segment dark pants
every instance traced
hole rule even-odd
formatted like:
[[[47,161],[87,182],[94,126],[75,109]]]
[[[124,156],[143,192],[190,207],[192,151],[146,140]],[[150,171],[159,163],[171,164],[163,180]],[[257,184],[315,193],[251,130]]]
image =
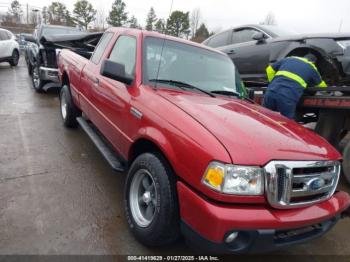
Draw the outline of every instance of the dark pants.
[[[263,106],[273,111],[279,112],[283,115],[290,119],[294,119],[295,113],[297,102],[294,101],[278,94],[273,92],[267,91],[264,97]]]

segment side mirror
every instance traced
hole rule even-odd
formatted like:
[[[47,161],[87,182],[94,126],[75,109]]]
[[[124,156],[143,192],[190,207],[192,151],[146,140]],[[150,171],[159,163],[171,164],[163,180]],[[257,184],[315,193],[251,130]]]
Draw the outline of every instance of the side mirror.
[[[125,66],[123,64],[117,63],[107,59],[108,60],[104,60],[101,66],[100,73],[101,75],[112,79],[126,84],[129,85],[133,82],[134,79],[131,77],[126,76],[125,70]]]
[[[26,35],[23,37],[25,41],[36,43],[37,42],[35,38],[31,35]]]
[[[263,33],[261,32],[256,32],[252,37],[253,39],[258,41],[258,43],[266,42],[265,41],[265,37]]]

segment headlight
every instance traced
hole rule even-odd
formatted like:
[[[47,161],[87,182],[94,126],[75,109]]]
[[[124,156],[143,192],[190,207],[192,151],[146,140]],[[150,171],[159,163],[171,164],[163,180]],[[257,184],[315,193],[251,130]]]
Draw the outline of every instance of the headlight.
[[[350,40],[344,40],[342,41],[337,41],[337,43],[343,50],[347,49],[348,46],[349,48],[350,44]]]
[[[210,188],[216,191],[227,194],[244,195],[262,195],[264,191],[264,174],[263,169],[259,167],[243,166],[231,165],[227,165],[217,162],[211,162],[208,167],[201,182]]]

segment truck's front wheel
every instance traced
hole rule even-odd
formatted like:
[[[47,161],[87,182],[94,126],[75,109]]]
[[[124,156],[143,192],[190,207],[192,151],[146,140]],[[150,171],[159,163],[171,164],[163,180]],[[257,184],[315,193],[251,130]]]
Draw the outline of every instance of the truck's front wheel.
[[[125,192],[125,207],[127,220],[131,231],[140,242],[148,246],[159,246],[169,244],[175,241],[179,236],[179,219],[177,198],[174,174],[169,166],[162,156],[158,154],[149,153],[145,153],[136,158],[129,171],[127,178]]]
[[[33,68],[32,66],[32,85],[35,91],[39,93],[42,92],[43,88],[46,83],[45,81],[41,79],[40,73],[40,69],[38,65],[36,63]]]
[[[69,88],[66,84],[61,88],[60,95],[60,110],[62,119],[65,126],[68,127],[73,128],[71,127],[76,127],[78,123],[77,122],[76,118],[81,115],[81,113],[79,109],[74,105]]]

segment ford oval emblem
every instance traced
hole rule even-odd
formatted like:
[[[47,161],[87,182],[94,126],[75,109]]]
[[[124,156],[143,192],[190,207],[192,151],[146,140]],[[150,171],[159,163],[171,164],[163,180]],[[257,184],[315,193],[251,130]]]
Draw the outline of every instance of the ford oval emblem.
[[[321,178],[316,178],[314,179],[313,179],[308,182],[308,186],[310,190],[315,191],[319,190],[321,188],[325,185],[325,180]]]

